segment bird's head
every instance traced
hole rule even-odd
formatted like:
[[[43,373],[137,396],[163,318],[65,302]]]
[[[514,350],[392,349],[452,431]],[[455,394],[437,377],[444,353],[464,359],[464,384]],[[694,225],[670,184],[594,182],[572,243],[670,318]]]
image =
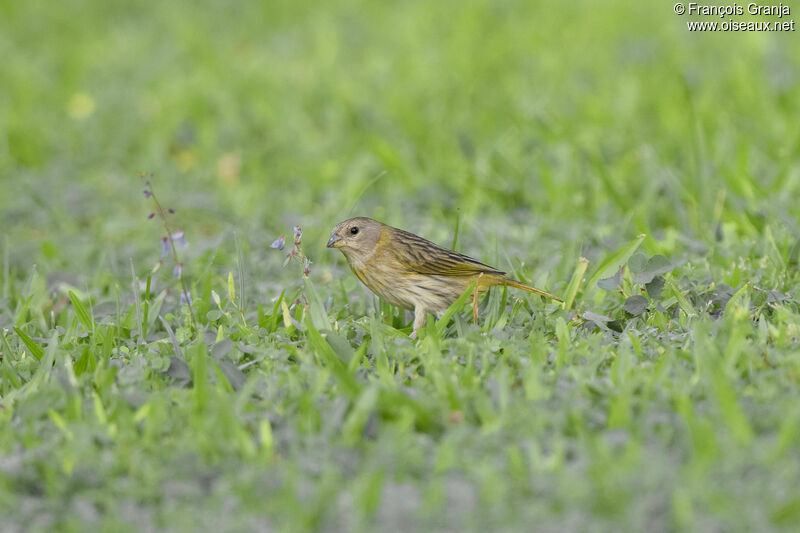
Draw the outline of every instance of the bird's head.
[[[375,252],[384,224],[375,220],[364,217],[357,217],[340,222],[334,229],[327,244],[328,248],[337,248],[351,261],[365,262]]]

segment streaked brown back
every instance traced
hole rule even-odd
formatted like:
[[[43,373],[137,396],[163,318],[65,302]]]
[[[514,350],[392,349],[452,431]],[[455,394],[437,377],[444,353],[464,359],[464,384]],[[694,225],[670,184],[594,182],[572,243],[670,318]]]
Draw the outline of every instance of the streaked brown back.
[[[391,232],[391,252],[398,261],[411,270],[422,274],[452,276],[466,276],[475,275],[480,273],[504,276],[505,272],[480,262],[466,255],[447,249],[414,234],[397,228],[386,226],[383,232]]]

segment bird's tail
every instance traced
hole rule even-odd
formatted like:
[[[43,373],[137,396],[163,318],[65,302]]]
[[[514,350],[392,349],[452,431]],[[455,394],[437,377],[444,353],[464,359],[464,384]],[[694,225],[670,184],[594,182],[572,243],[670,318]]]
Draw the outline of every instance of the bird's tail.
[[[524,284],[515,280],[506,278],[504,283],[508,286],[516,288],[551,299],[558,302],[563,303],[562,299],[551,294],[541,290]]]

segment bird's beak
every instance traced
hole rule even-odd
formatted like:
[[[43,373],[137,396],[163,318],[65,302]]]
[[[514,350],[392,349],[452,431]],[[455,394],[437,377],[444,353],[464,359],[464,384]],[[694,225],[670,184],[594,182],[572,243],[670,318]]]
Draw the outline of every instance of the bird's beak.
[[[333,232],[330,237],[327,243],[327,247],[330,248],[334,248],[338,247],[337,242],[338,244],[341,240],[337,233]]]

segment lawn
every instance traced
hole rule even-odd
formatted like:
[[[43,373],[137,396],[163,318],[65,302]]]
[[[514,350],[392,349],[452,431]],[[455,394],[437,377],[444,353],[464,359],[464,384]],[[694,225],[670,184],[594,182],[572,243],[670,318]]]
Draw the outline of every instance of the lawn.
[[[797,32],[690,32],[672,5],[642,2],[426,1],[126,2],[37,1],[0,3],[0,531],[791,531],[800,521],[800,58]],[[520,291],[495,289],[482,299],[477,326],[465,304],[409,339],[411,315],[380,301],[360,285],[339,252],[324,247],[335,223],[355,215],[370,216],[461,251],[568,300],[563,306]],[[270,247],[283,234],[286,249]]]

